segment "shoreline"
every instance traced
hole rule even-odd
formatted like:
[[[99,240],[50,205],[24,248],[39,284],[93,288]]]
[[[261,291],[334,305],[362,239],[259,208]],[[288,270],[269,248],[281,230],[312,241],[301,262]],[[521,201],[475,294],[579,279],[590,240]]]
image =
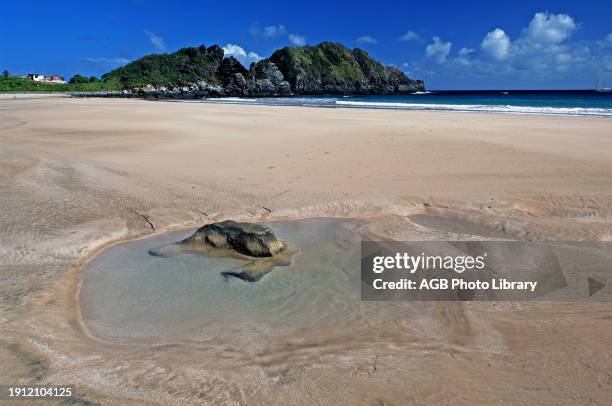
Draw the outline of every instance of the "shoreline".
[[[355,101],[342,99],[349,98],[368,98],[368,96],[348,96],[316,95],[314,96],[274,97],[264,98],[249,98],[227,97],[200,99],[144,99],[164,102],[242,105],[281,106],[298,107],[379,110],[450,112],[463,113],[506,114],[542,116],[575,117],[594,117],[607,118],[612,117],[612,109],[589,107],[564,107],[519,105],[505,104],[470,104],[466,103],[444,104],[411,102]]]
[[[111,95],[75,94],[70,92],[46,93],[0,93],[0,100],[20,100],[64,97],[68,98],[101,99],[122,99],[176,103],[181,103],[233,105],[251,105],[270,106],[349,109],[370,110],[387,110],[428,112],[502,114],[535,116],[612,118],[612,109],[592,107],[563,107],[502,104],[485,104],[479,105],[461,103],[449,104],[393,102],[376,101],[372,102],[362,101],[343,101],[344,98],[366,98],[370,96],[376,97],[378,95],[359,95],[345,96],[323,95],[306,95],[282,97],[213,97],[197,99],[187,98],[161,98],[144,95]],[[427,94],[415,93],[414,96]],[[323,102],[327,100],[331,101],[329,103]]]

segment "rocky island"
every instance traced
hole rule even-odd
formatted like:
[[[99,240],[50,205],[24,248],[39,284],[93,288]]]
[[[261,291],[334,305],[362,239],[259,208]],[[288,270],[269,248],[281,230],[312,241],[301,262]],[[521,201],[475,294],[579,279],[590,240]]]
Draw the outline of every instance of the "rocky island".
[[[143,96],[157,98],[168,98],[191,99],[210,97],[272,97],[302,95],[324,95],[407,94],[425,90],[423,81],[411,79],[399,69],[391,66],[385,66],[371,57],[366,51],[358,48],[351,50],[341,44],[333,42],[323,42],[315,46],[287,47],[277,50],[268,58],[252,64],[247,70],[235,57],[225,57],[223,49],[217,45],[183,48],[174,53],[148,55],[103,75],[103,80],[118,91],[104,93],[110,96]]]

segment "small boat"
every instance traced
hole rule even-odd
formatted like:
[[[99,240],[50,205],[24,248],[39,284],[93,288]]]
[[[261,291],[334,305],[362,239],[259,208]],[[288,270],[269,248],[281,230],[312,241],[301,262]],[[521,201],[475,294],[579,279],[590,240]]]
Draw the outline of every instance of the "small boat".
[[[605,86],[606,82],[605,79],[604,79],[602,87],[598,87],[598,82],[597,80],[595,88],[594,90],[595,92],[610,93],[612,92],[612,88],[606,88]]]

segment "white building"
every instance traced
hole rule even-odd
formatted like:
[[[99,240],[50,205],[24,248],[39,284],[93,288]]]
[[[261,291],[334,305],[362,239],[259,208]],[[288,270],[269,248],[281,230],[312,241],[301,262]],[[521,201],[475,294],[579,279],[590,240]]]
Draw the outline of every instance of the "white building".
[[[39,82],[52,83],[62,84],[66,83],[66,82],[62,76],[58,75],[47,75],[41,74],[31,73],[26,76],[31,80]]]

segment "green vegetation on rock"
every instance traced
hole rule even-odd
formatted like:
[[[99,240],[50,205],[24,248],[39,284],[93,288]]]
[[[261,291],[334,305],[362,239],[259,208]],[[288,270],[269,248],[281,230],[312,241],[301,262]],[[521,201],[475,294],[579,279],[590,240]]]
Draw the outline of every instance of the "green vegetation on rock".
[[[361,49],[351,50],[341,44],[333,42],[323,42],[315,46],[295,47],[286,47],[274,52],[271,57],[254,64],[249,71],[232,57],[224,58],[224,51],[216,45],[210,47],[184,48],[174,53],[148,55],[102,76],[105,81],[113,82],[122,89],[140,89],[151,86],[153,90],[162,89],[179,89],[184,86],[191,87],[197,83],[205,82],[210,85],[221,85],[225,88],[219,94],[242,96],[253,95],[262,96],[280,94],[386,94],[409,93],[425,89],[423,82],[410,79],[399,69],[392,67],[386,67],[372,58],[368,53]],[[268,72],[261,77],[257,77],[256,73],[259,69]],[[268,82],[253,83],[254,78],[270,80]],[[269,65],[277,67],[269,69],[264,67]],[[284,86],[277,89],[276,85]]]
[[[347,79],[355,81],[359,81],[365,79],[362,70],[349,49],[339,44],[328,42],[324,42],[315,47],[287,48],[275,52],[271,59],[274,63],[277,57],[284,52],[287,53],[288,60],[300,66],[311,78],[322,79],[327,77],[327,79],[342,81]]]
[[[422,83],[409,79],[403,72],[390,67],[386,67],[372,58],[362,49],[351,50],[341,44],[332,42],[323,42],[317,45],[294,48],[286,47],[276,51],[271,55],[270,60],[278,66],[294,92],[304,94],[317,94],[326,93],[341,94],[364,93],[406,93],[419,90],[424,87]]]
[[[215,45],[207,48],[203,45],[199,47],[184,48],[174,53],[166,54],[155,54],[146,56],[103,75],[104,80],[118,83],[123,88],[135,88],[147,85],[171,87],[184,85],[201,81],[207,81],[213,83],[218,81],[214,76],[223,59],[223,50]]]

